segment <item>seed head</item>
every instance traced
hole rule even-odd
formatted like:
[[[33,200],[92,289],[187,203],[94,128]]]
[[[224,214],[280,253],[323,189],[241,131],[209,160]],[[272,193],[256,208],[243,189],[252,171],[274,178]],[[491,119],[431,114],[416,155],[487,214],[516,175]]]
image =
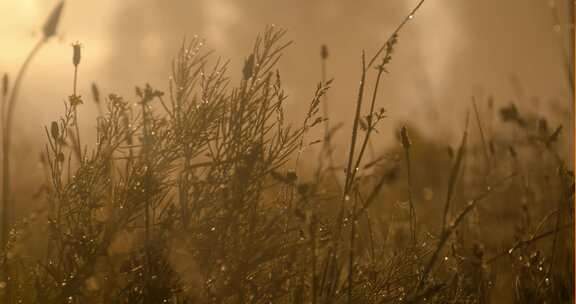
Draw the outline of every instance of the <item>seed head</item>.
[[[245,64],[243,70],[243,75],[245,80],[247,80],[253,75],[254,65],[254,55],[252,54],[246,59]]]
[[[51,126],[51,136],[56,142],[59,136],[59,130],[58,123],[56,121],[52,121]]]
[[[64,1],[60,1],[57,5],[53,10],[51,14],[48,18],[46,22],[43,27],[43,31],[44,39],[47,39],[57,34],[56,33],[56,32],[61,15],[64,4]]]
[[[409,149],[411,145],[408,134],[406,126],[402,126],[400,130],[400,132],[401,142],[404,149]]]
[[[8,92],[9,80],[8,75],[6,72],[3,76],[2,83],[2,96],[5,97],[6,97]]]
[[[79,64],[81,60],[81,49],[82,45],[78,42],[76,42],[72,44],[73,50],[73,56],[72,61],[75,67],[76,65],[76,68]]]
[[[92,95],[94,100],[96,104],[99,104],[100,102],[100,94],[98,86],[97,87],[96,83],[92,83],[91,90],[92,88]]]
[[[321,57],[324,61],[325,60],[327,59],[329,55],[327,46],[324,43],[321,47]]]

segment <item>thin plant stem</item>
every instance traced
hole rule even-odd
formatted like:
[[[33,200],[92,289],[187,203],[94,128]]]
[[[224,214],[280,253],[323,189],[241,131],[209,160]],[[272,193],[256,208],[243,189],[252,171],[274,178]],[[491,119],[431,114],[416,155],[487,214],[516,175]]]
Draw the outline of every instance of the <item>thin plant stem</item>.
[[[445,244],[455,230],[460,224],[469,212],[473,210],[479,202],[486,198],[490,194],[494,191],[496,187],[501,185],[513,175],[509,175],[502,180],[493,187],[488,187],[480,194],[475,198],[469,201],[467,205],[461,213],[457,215],[454,221],[449,225],[444,228],[441,233],[439,239],[438,244],[429,261],[425,266],[423,273],[417,285],[416,289],[416,293],[420,292],[424,287],[430,273],[433,267],[438,259],[440,253],[444,247]]]
[[[484,262],[488,265],[493,263],[501,258],[509,255],[513,253],[517,249],[521,247],[529,245],[537,241],[553,235],[562,230],[569,229],[573,229],[574,225],[574,222],[570,222],[557,228],[552,229],[533,236],[526,240],[519,241],[513,246],[510,249],[504,250],[488,259]]]
[[[409,146],[404,148],[405,154],[405,159],[407,171],[408,195],[410,218],[410,225],[412,245],[415,246],[417,241],[416,238],[416,217],[414,204],[413,199],[413,187],[411,163],[411,158]]]
[[[145,242],[144,249],[145,254],[144,275],[144,282],[147,294],[146,299],[148,298],[148,293],[150,288],[151,266],[151,254],[150,256],[151,244],[150,240],[151,238],[152,221],[150,213],[150,204],[151,206],[150,198],[146,195],[144,203],[144,218],[145,222],[144,241]],[[149,123],[147,109],[147,105],[145,101],[146,95],[141,102],[142,114],[143,148],[142,155],[145,166],[144,179],[145,177],[145,185],[147,185],[150,178],[150,170],[151,170],[149,162],[150,144],[151,139],[150,136]]]
[[[370,136],[374,129],[376,121],[375,122],[374,111],[375,105],[380,83],[381,81],[384,70],[383,66],[378,67],[378,73],[376,79],[375,85],[373,91],[370,107],[368,118],[368,123],[367,121],[368,126],[361,148],[354,167],[354,171],[352,173],[352,182],[356,176],[357,172],[356,168],[359,168],[364,154],[370,140]]]
[[[569,201],[565,199],[564,190],[561,190],[560,196],[558,200],[558,204],[555,224],[554,235],[552,242],[551,254],[550,261],[550,265],[547,271],[546,277],[548,277],[552,271],[554,267],[556,261],[557,253],[558,241],[560,229],[562,222],[563,209],[564,202]],[[564,182],[563,177],[564,169],[560,169],[558,174],[559,174],[561,184],[565,183]]]
[[[468,120],[469,116],[467,113],[466,119],[465,130],[462,137],[461,143],[459,147],[455,162],[450,172],[449,183],[445,203],[442,222],[442,231],[445,231],[447,224],[449,209],[450,211],[451,199],[452,199],[462,164],[463,159],[466,145],[468,130]]]
[[[354,251],[355,247],[356,225],[356,221],[353,220],[351,215],[351,225],[350,241],[349,256],[348,286],[347,293],[348,303],[352,303],[352,297],[354,285],[354,257],[355,259]],[[352,215],[355,214],[358,199],[354,200],[353,208],[351,214]]]
[[[9,233],[11,226],[11,216],[13,212],[13,204],[11,194],[11,140],[14,114],[15,108],[23,78],[32,60],[36,55],[48,39],[42,37],[35,45],[20,68],[5,109],[6,113],[3,113],[2,138],[2,219],[0,248],[5,249],[8,243]],[[12,282],[9,280],[10,272],[6,255],[5,259],[2,263],[2,276],[5,280],[6,284],[6,290],[5,299],[9,304],[12,300]]]
[[[568,85],[571,95],[569,99],[570,103],[570,108],[573,114],[574,106],[572,101],[573,101],[575,89],[574,84],[574,67],[573,52],[574,48],[573,41],[566,41],[566,36],[573,37],[573,27],[570,31],[569,35],[565,35],[561,30],[566,29],[563,25],[562,27],[562,22],[559,11],[560,10],[557,4],[553,1],[553,5],[551,6],[550,11],[554,23],[554,28],[558,27],[560,32],[558,42],[560,48],[562,60],[564,61],[564,68]],[[574,4],[570,5],[570,1],[568,1],[568,18],[570,19],[566,24],[574,25]]]
[[[324,132],[323,151],[319,154],[320,159],[320,163],[322,163],[324,152],[328,159],[328,167],[330,174],[338,188],[342,188],[341,187],[340,183],[335,173],[335,164],[334,160],[332,142],[331,144],[332,138],[331,131],[330,130],[329,111],[328,97],[326,92],[322,99],[322,106],[324,122]],[[327,64],[328,54],[327,47],[323,44],[321,51],[321,79],[322,83],[327,83]]]
[[[356,113],[354,118],[348,162],[346,170],[346,175],[344,189],[342,195],[340,208],[336,224],[336,233],[335,235],[338,240],[341,232],[346,204],[350,198],[349,194],[352,176],[352,170],[356,170],[351,168],[353,164],[356,141],[359,125],[360,115],[362,106],[366,76],[366,69],[365,54],[363,51],[361,56],[362,64],[362,69],[360,85],[356,105]],[[339,245],[339,241],[337,241],[335,245],[335,249],[332,253],[332,258],[333,262],[332,267],[337,267],[337,264],[335,260]]]
[[[2,117],[3,123],[2,152],[2,212],[2,239],[1,244],[3,248],[6,244],[8,239],[8,232],[10,228],[10,216],[12,212],[10,203],[11,197],[11,170],[10,166],[11,150],[11,139],[14,115],[17,101],[24,74],[25,74],[32,60],[36,55],[47,40],[43,38],[37,42],[25,60],[18,73],[9,98],[7,103],[5,117]]]
[[[347,165],[346,170],[346,176],[343,197],[344,201],[349,193],[353,178],[355,174],[354,172],[357,168],[353,167],[354,163],[354,158],[358,132],[361,112],[364,94],[364,90],[366,79],[366,71],[367,71],[365,59],[365,54],[366,53],[362,52],[362,71],[359,91],[356,104],[356,110],[353,124],[351,140],[349,153]]]
[[[75,127],[76,138],[77,150],[77,155],[79,159],[79,161],[81,161],[82,155],[82,148],[80,138],[80,134],[78,122],[77,105],[76,103],[73,107],[74,119],[73,123]],[[77,92],[77,81],[78,69],[78,65],[75,65],[74,68],[73,90],[73,93],[74,97],[78,97]]]
[[[481,120],[477,106],[476,100],[473,96],[472,98],[472,102],[476,120],[477,125],[479,130],[482,146],[483,153],[485,158],[486,168],[486,179],[490,171],[490,159],[488,150],[488,146],[485,138],[484,131],[482,125]]]
[[[380,47],[372,58],[368,63],[366,67],[367,68],[369,69],[375,62],[380,55],[386,48],[388,44],[400,31],[407,23],[409,21],[414,18],[414,15],[419,9],[425,1],[426,0],[420,0],[417,4],[411,11],[396,28],[384,44]]]

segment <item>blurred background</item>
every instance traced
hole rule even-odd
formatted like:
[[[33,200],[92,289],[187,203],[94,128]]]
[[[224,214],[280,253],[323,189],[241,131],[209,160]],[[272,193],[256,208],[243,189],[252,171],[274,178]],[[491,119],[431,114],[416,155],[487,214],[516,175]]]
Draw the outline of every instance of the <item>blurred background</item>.
[[[43,127],[61,115],[66,97],[71,94],[73,72],[71,43],[82,43],[82,61],[79,71],[79,91],[87,102],[79,109],[85,132],[93,131],[97,108],[90,100],[90,84],[95,81],[104,95],[113,92],[132,98],[135,86],[148,83],[160,89],[166,89],[170,72],[170,61],[184,38],[196,35],[206,39],[206,48],[215,51],[215,56],[231,60],[230,75],[235,83],[239,80],[245,56],[249,53],[257,33],[269,24],[288,29],[287,38],[294,41],[279,64],[290,98],[286,109],[295,121],[300,121],[321,75],[320,45],[326,44],[329,51],[327,66],[328,78],[335,78],[328,98],[331,122],[351,122],[360,73],[360,54],[363,49],[371,57],[418,0],[372,0],[350,1],[337,0],[245,1],[221,0],[186,1],[132,0],[102,0],[98,1],[66,1],[59,36],[45,47],[35,59],[25,79],[16,115],[17,124],[14,147],[25,161],[21,168],[35,165],[43,143]],[[380,126],[380,137],[374,144],[379,148],[392,143],[398,123],[407,121],[428,136],[452,143],[462,131],[466,111],[471,108],[471,96],[476,97],[482,112],[490,95],[500,107],[513,102],[524,108],[556,121],[571,117],[572,98],[566,72],[572,30],[570,0],[498,0],[462,1],[428,0],[400,34],[399,41],[381,91],[379,105],[387,110],[388,118]],[[8,73],[13,78],[29,50],[40,36],[43,23],[57,0],[0,0],[0,73]],[[349,135],[347,131],[340,134],[340,140]]]

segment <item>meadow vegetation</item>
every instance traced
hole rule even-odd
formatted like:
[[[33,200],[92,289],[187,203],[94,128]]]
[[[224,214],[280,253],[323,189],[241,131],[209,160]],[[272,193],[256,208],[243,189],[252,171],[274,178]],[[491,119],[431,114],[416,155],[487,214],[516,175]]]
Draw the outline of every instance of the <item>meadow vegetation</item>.
[[[388,113],[379,107],[380,86],[394,51],[401,30],[420,7],[421,1],[375,54],[360,57],[358,98],[350,106],[354,116],[342,127],[325,116],[329,102],[326,96],[333,82],[324,78],[310,95],[306,114],[298,124],[286,120],[283,107],[287,99],[277,63],[289,45],[283,29],[268,26],[257,38],[238,79],[229,76],[227,62],[214,58],[199,39],[185,40],[173,61],[168,91],[162,92],[147,84],[136,88],[134,98],[102,93],[94,83],[91,98],[77,95],[75,88],[65,103],[62,117],[45,128],[45,149],[41,155],[46,177],[36,211],[16,219],[12,211],[18,205],[18,193],[10,193],[10,128],[21,76],[12,87],[5,75],[2,88],[3,166],[3,227],[0,254],[0,303],[571,303],[574,299],[574,173],[562,151],[574,141],[563,134],[563,126],[517,105],[490,100],[470,100],[470,110],[462,116],[462,135],[457,147],[423,137],[408,124],[396,129],[398,144],[380,154],[370,152],[371,141],[378,140],[379,125]],[[80,138],[77,109],[92,103],[99,108],[95,144]],[[301,173],[302,156],[318,152],[317,166],[307,175]],[[40,46],[55,33],[60,6],[47,23]],[[349,144],[341,146],[331,141],[335,132],[350,132]],[[74,76],[81,65],[81,50],[77,44],[73,49]],[[325,130],[320,143],[308,136],[313,127]],[[335,149],[348,151],[344,163],[332,156]],[[323,46],[319,60],[328,61],[328,48]]]

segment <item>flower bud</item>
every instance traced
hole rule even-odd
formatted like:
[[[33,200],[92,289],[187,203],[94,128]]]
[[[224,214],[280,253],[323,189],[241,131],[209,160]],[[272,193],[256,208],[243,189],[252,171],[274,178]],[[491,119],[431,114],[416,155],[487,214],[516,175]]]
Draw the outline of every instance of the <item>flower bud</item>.
[[[81,45],[79,42],[75,42],[77,43],[72,44],[73,50],[73,63],[76,68],[79,64],[81,59]]]

